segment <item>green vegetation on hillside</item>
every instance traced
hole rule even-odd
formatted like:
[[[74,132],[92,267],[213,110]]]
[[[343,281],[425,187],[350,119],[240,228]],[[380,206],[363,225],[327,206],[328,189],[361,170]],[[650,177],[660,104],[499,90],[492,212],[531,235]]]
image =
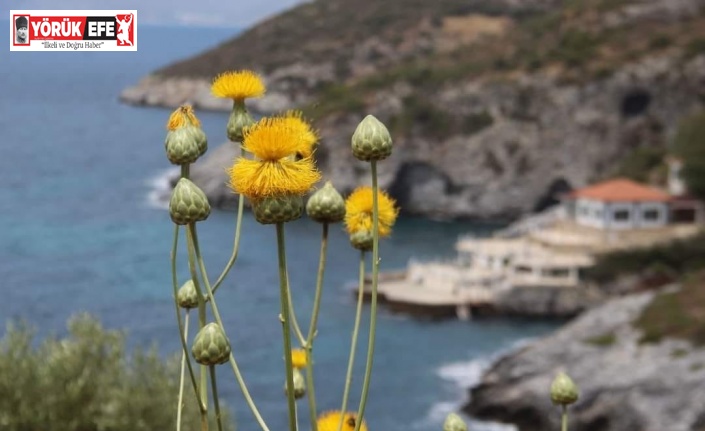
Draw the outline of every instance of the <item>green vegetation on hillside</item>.
[[[36,344],[33,331],[26,325],[10,325],[0,344],[0,429],[6,431],[51,430],[74,431],[141,431],[172,430],[175,425],[179,372],[178,359],[172,359],[165,363],[153,349],[147,353],[139,350],[127,356],[124,336],[121,332],[105,330],[95,319],[84,315],[72,319],[68,324],[69,334],[63,339],[50,338]],[[185,430],[200,429],[200,417],[193,392],[186,387],[183,422]],[[226,417],[226,430],[230,431],[234,429]]]
[[[680,156],[684,163],[682,174],[689,190],[692,194],[702,199],[705,199],[705,110],[682,121],[679,128],[674,143],[674,148],[677,155]]]

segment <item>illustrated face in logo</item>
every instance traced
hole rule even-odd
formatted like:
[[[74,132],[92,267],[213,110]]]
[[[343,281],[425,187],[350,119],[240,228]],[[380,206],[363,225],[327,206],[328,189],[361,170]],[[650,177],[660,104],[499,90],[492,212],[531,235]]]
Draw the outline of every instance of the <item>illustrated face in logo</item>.
[[[22,43],[26,43],[28,36],[28,19],[23,16],[17,18],[15,22],[16,28],[16,35],[18,42]]]

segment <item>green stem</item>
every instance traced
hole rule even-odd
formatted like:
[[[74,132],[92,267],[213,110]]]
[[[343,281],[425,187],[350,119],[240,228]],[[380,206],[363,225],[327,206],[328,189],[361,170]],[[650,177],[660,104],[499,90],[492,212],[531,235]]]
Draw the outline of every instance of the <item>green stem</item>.
[[[338,426],[338,431],[342,431],[343,421],[347,408],[348,399],[352,377],[354,361],[357,345],[358,334],[361,318],[361,314],[364,294],[365,272],[365,251],[360,251],[359,274],[358,297],[350,351],[349,356],[342,404],[341,409],[342,416]]]
[[[379,270],[379,218],[377,168],[376,162],[374,159],[371,163],[373,202],[373,246],[372,269],[372,282],[369,335],[366,367],[357,418],[356,422],[355,431],[359,431],[364,418],[364,413],[366,405],[370,382],[373,363],[376,331],[377,303],[378,274]]]
[[[276,223],[280,284],[281,318],[283,331],[284,353],[286,373],[286,383],[290,431],[296,431],[296,420],[295,403],[293,383],[293,365],[292,365],[290,324],[287,275],[284,231],[284,227],[283,223]]]
[[[179,431],[181,430],[181,422],[183,407],[184,383],[185,371],[185,367],[187,356],[186,352],[182,351],[181,367],[180,374],[179,390],[177,412],[177,419],[176,430]],[[185,313],[183,338],[188,338],[189,312],[188,308]]]
[[[568,420],[567,407],[566,405],[562,405],[562,428],[561,426],[562,431],[567,431],[568,429]]]
[[[239,250],[240,239],[244,207],[244,200],[241,193],[238,197],[238,209],[235,233],[233,251],[229,260],[221,274],[213,285],[212,288],[214,294],[220,286],[234,264],[237,259]],[[245,150],[241,148],[242,155],[244,156]]]
[[[317,322],[319,314],[322,291],[323,279],[326,262],[328,237],[328,223],[324,222],[322,228],[322,236],[319,263],[313,309],[305,346],[306,354],[306,379],[310,418],[312,431],[317,431],[317,416],[315,394],[313,376],[313,342],[316,334]]]
[[[223,431],[221,415],[217,387],[215,369],[215,365],[209,365],[209,371],[211,379],[211,386],[212,390],[214,407],[215,411],[217,425],[218,427],[218,431]]]
[[[292,326],[297,339],[304,348],[306,345],[306,339],[303,334],[297,320],[293,303],[289,281],[288,272],[287,270],[287,292],[289,305],[289,309],[291,320]]]
[[[199,406],[199,410],[202,414],[206,410],[206,408],[199,396],[199,390],[188,353],[188,348],[185,335],[185,325],[182,323],[180,309],[178,302],[178,284],[176,272],[176,256],[178,243],[179,225],[175,225],[174,232],[174,236],[171,254],[171,261],[172,281],[174,301],[178,326],[179,328],[179,335],[182,346],[182,353],[186,359],[186,363],[188,368],[189,374]]]
[[[200,270],[204,280],[204,284],[207,292],[207,297],[211,305],[212,310],[217,323],[221,328],[227,337],[223,323],[208,278],[205,266],[201,254],[198,239],[197,230],[195,224],[189,224],[190,235],[193,239],[194,253],[199,264]],[[247,403],[261,428],[265,431],[270,431],[260,414],[249,392],[240,372],[233,354],[231,353],[229,361],[233,370],[235,376],[242,391]]]

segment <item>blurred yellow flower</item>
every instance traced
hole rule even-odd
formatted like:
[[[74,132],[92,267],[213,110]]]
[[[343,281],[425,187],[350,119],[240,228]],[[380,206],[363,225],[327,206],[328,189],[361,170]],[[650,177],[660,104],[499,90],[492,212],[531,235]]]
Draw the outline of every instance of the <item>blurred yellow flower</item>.
[[[318,142],[319,138],[318,134],[303,117],[303,113],[301,111],[291,110],[285,113],[281,118],[285,125],[295,130],[301,136],[300,145],[296,152],[300,156],[304,158],[312,156],[315,144]]]
[[[217,76],[214,80],[211,87],[211,91],[214,96],[222,98],[228,98],[236,100],[243,100],[247,98],[252,98],[261,97],[266,91],[264,84],[260,76],[254,72],[249,70],[243,70],[239,71],[231,71],[225,72]]]
[[[321,414],[317,420],[317,427],[318,431],[338,431],[341,420],[342,420],[342,431],[354,431],[356,424],[356,414],[351,412],[343,414],[339,411],[331,411]],[[367,431],[367,426],[364,420],[360,427],[360,431]]]
[[[250,160],[243,157],[237,159],[229,171],[231,187],[237,192],[255,200],[266,197],[285,195],[302,195],[308,192],[316,182],[320,180],[320,175],[310,157],[299,160],[292,160],[291,156],[301,147],[301,143],[304,138],[301,133],[280,119],[263,119],[245,131],[243,148],[247,151],[252,153],[259,160]]]
[[[173,112],[170,116],[167,125],[167,130],[172,131],[184,126],[191,125],[196,127],[200,127],[200,122],[195,115],[192,105],[182,105]]]
[[[307,366],[306,353],[303,349],[294,349],[291,351],[293,367],[299,369],[305,368]]]
[[[345,222],[347,233],[352,234],[363,231],[373,232],[373,195],[371,187],[359,187],[346,199],[346,209]],[[398,215],[398,208],[395,207],[395,202],[385,192],[380,190],[378,193],[379,219],[379,233],[380,237],[385,237],[389,235]]]

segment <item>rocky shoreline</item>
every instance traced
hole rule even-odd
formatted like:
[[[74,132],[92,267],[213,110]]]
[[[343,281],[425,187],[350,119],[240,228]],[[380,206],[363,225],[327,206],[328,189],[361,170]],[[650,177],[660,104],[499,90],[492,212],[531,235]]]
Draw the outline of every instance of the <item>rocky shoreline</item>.
[[[655,431],[679,431],[702,430],[705,425],[705,406],[702,402],[702,388],[705,383],[705,350],[696,348],[686,341],[666,338],[662,342],[645,344],[640,342],[641,332],[633,327],[633,322],[658,293],[646,292],[615,299],[586,312],[556,332],[498,360],[484,374],[480,384],[470,390],[470,400],[463,408],[464,412],[476,418],[514,424],[521,431],[560,430],[560,417],[558,408],[550,403],[549,387],[557,372],[564,369],[580,387],[580,400],[571,410],[570,430],[575,431],[619,431],[632,430]]]

